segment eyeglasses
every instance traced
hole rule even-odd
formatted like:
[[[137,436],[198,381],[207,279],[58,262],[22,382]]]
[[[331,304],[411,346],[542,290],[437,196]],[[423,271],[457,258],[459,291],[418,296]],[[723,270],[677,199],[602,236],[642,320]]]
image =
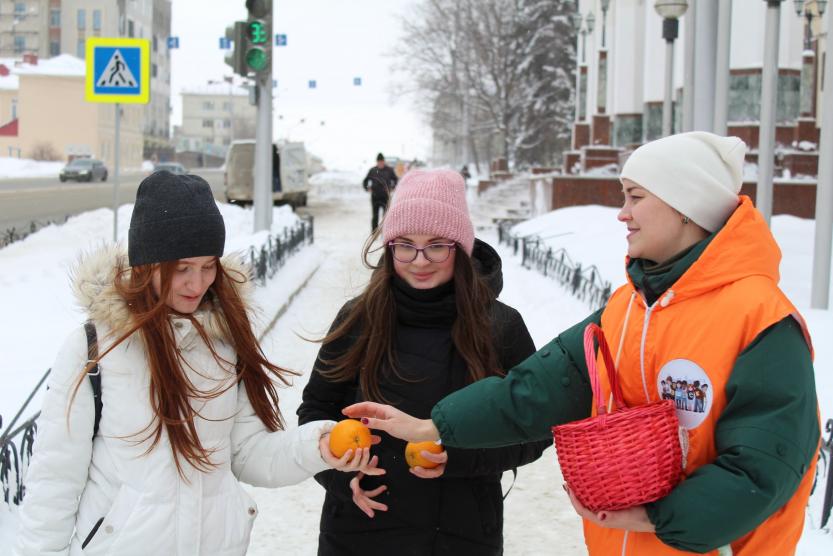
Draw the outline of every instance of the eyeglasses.
[[[421,251],[426,260],[433,263],[440,263],[445,262],[456,247],[456,243],[433,243],[428,245],[423,248],[417,248],[414,244],[390,242],[388,245],[391,249],[394,258],[398,261],[404,263],[412,263]]]

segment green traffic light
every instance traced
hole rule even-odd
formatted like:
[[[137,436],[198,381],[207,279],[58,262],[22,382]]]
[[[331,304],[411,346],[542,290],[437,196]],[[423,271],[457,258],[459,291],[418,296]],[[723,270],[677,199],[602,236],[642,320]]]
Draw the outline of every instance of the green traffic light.
[[[247,65],[252,71],[259,72],[265,68],[267,63],[267,56],[264,50],[260,48],[250,48],[246,54],[246,61]]]
[[[268,38],[265,25],[262,21],[250,21],[247,26],[247,34],[249,39],[252,44],[263,44],[267,42]]]

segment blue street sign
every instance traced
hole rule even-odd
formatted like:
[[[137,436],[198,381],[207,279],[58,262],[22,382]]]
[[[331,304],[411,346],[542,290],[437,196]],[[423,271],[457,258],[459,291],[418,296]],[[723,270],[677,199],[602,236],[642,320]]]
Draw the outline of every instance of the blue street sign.
[[[111,103],[134,103],[145,104],[149,101],[150,61],[150,41],[145,39],[89,37],[86,42],[85,98],[88,102]]]
[[[220,37],[222,38],[219,38],[219,48],[223,50],[227,50],[231,49],[231,44],[233,42],[229,39],[224,37]]]
[[[353,80],[353,85],[356,86],[360,86],[362,85],[362,81],[361,77],[355,77]]]
[[[94,49],[93,72],[93,94],[98,95],[128,95],[137,97],[141,95],[141,52],[139,47],[98,46]]]
[[[285,34],[276,34],[275,37],[275,45],[278,46],[286,46],[287,44],[287,35]]]
[[[167,45],[168,49],[178,49],[179,47],[179,37],[177,37],[171,36],[173,37],[168,37],[167,41]]]
[[[317,87],[317,83],[316,80],[309,80],[308,82],[308,86],[310,89],[314,89]]]

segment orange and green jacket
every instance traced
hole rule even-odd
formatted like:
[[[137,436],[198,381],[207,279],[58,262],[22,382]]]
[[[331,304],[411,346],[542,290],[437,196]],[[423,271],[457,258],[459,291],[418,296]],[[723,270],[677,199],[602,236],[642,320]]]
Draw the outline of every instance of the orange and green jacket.
[[[550,426],[590,416],[592,401],[583,354],[582,331],[589,322],[601,323],[615,356],[619,350],[619,374],[627,403],[636,404],[672,396],[682,424],[688,427],[689,449],[684,481],[666,497],[646,506],[657,534],[638,534],[586,525],[585,534],[590,555],[709,553],[729,545],[735,555],[790,555],[800,535],[820,437],[810,342],[798,313],[777,286],[780,251],[759,213],[746,197],[724,227],[660,268],[644,260],[628,260],[628,283],[615,291],[606,307],[566,331],[501,379],[485,379],[440,401],[431,414],[445,444],[462,447],[486,447],[544,438],[550,434]],[[662,386],[674,381],[675,390]]]

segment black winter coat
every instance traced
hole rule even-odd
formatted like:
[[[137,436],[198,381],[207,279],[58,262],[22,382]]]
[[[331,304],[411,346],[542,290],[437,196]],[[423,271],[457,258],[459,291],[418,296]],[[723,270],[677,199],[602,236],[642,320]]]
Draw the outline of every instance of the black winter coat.
[[[320,523],[319,555],[473,555],[502,555],[503,499],[500,480],[503,472],[534,461],[551,442],[546,441],[494,449],[469,450],[446,448],[449,457],[444,474],[439,479],[421,479],[409,473],[404,457],[405,443],[376,430],[383,442],[373,447],[373,453],[379,456],[379,466],[388,471],[382,477],[363,477],[361,485],[365,491],[387,484],[388,489],[374,499],[388,505],[388,512],[376,511],[374,519],[367,517],[353,502],[349,483],[354,475],[332,470],[319,473],[316,478],[327,490]],[[395,338],[399,378],[388,373],[380,382],[381,393],[398,408],[419,418],[428,418],[433,405],[448,394],[467,385],[466,365],[455,349],[451,337],[451,326],[456,316],[453,282],[430,290],[417,290],[395,277],[392,284],[397,310]],[[322,361],[343,352],[352,340],[344,338],[322,347],[298,412],[300,424],[319,419],[343,420],[342,407],[364,400],[357,382],[332,382],[322,377],[317,369],[324,368]],[[496,300],[491,305],[493,334],[502,368],[508,370],[535,352],[534,345],[521,316],[516,310]],[[501,260],[490,246],[477,240],[473,251],[476,265],[497,296],[502,288]],[[343,318],[349,303],[339,313],[336,324]]]
[[[369,171],[362,184],[366,192],[370,188],[372,199],[379,201],[387,201],[390,191],[394,189],[398,181],[396,174],[392,168],[388,166],[381,168],[374,166]]]

